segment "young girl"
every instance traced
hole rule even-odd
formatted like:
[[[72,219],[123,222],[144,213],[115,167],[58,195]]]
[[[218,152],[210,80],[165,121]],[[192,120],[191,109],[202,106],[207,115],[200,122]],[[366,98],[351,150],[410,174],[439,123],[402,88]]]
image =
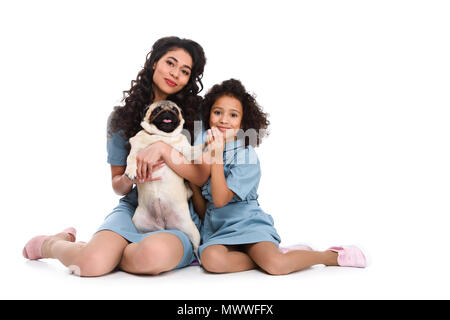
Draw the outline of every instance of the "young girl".
[[[71,228],[53,236],[36,236],[27,243],[23,250],[24,257],[29,259],[56,258],[80,276],[99,276],[109,273],[117,267],[127,272],[139,274],[156,274],[188,265],[195,259],[191,243],[186,235],[178,230],[165,230],[140,234],[136,229],[131,219],[137,206],[137,189],[132,187],[136,183],[144,183],[160,179],[152,176],[152,172],[161,167],[164,163],[181,176],[198,185],[203,185],[209,176],[209,167],[206,172],[201,164],[193,165],[176,158],[177,153],[172,153],[171,147],[161,142],[153,144],[140,152],[137,158],[138,164],[138,174],[135,181],[130,181],[125,175],[126,161],[130,148],[128,140],[139,131],[144,109],[149,104],[156,101],[170,99],[182,108],[185,120],[185,128],[192,134],[194,122],[198,114],[198,108],[201,98],[198,94],[202,88],[201,80],[206,60],[202,47],[194,41],[175,37],[166,37],[155,42],[142,70],[138,74],[136,81],[132,82],[131,89],[126,92],[125,105],[116,107],[108,120],[107,160],[111,167],[113,191],[123,196],[118,205],[105,219],[103,223],[88,243],[75,242],[76,230]],[[192,218],[199,225],[197,214],[192,214]]]
[[[272,217],[259,208],[257,190],[261,174],[258,157],[253,147],[259,145],[269,122],[254,98],[249,94],[238,80],[231,79],[215,86],[206,94],[203,105],[204,123],[207,129],[205,139],[208,144],[211,177],[201,189],[194,187],[194,206],[204,220],[202,231],[202,244],[199,249],[203,267],[208,271],[218,273],[234,272],[252,269],[258,266],[268,273],[275,275],[286,274],[304,269],[317,264],[361,267],[365,267],[365,257],[357,247],[333,247],[323,252],[313,251],[308,247],[295,247],[282,250],[278,248],[280,238],[274,227]]]

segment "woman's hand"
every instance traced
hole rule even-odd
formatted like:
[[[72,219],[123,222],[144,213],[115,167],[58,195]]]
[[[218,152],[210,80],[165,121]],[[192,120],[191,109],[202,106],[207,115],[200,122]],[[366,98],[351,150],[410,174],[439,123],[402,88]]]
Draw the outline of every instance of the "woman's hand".
[[[151,174],[166,165],[164,161],[165,160],[158,160],[156,164],[151,168],[150,173],[151,171],[150,175],[142,179],[138,178],[140,177],[138,176],[133,180],[129,181],[134,184],[141,183],[150,182],[158,180],[160,180],[163,178],[160,176],[156,177],[152,177],[152,175]]]
[[[132,180],[136,183],[148,182],[161,179],[161,177],[152,177],[153,172],[165,165],[163,158],[162,160],[163,153],[167,151],[167,146],[165,143],[158,141],[143,149],[138,153],[136,157],[137,167],[137,176],[135,180]]]
[[[125,173],[126,169],[126,166],[119,166],[111,165],[112,182],[112,186],[115,193],[119,195],[125,195],[131,191],[134,184],[146,182],[150,182],[155,180],[159,180],[162,178],[160,177],[151,178],[146,180],[140,181],[136,178],[131,181]],[[165,162],[159,161],[152,167],[152,171],[156,171],[165,165]]]

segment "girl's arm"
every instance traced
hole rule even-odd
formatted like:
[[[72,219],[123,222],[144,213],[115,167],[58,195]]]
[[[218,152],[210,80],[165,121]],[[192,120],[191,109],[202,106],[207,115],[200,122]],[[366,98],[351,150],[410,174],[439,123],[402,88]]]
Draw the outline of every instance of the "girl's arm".
[[[225,176],[224,171],[223,163],[224,141],[224,136],[217,128],[213,127],[208,131],[207,140],[209,144],[208,150],[210,150],[209,159],[211,166],[210,172],[211,174],[211,191],[214,205],[218,208],[225,206],[235,195],[228,187]]]
[[[228,187],[224,173],[223,163],[213,163],[211,166],[211,190],[214,206],[218,208],[225,206],[234,196],[234,194]]]
[[[193,203],[195,211],[196,211],[202,221],[204,218],[206,210],[206,201],[203,197],[201,191],[201,189],[196,185],[190,182],[189,181],[189,185],[193,193],[192,198]]]

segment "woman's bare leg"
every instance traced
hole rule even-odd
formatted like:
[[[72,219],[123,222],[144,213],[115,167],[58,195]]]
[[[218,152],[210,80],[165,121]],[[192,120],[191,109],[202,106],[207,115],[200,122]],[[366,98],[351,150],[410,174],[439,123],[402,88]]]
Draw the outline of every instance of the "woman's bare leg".
[[[184,253],[184,249],[182,241],[175,235],[168,233],[156,233],[148,236],[138,243],[132,243],[126,246],[121,260],[119,266],[120,269],[129,273],[155,275],[172,270],[179,264],[183,257]]]
[[[322,264],[330,266],[338,266],[337,260],[338,254],[332,251],[325,251],[321,252],[317,251],[295,250],[289,252],[285,254],[280,253],[276,245],[271,242],[262,242],[258,243],[245,245],[245,250],[254,262],[269,274],[276,275],[288,274],[293,272],[302,270],[318,264]]]
[[[118,234],[109,230],[104,230],[96,233],[88,243],[77,243],[71,242],[70,235],[61,233],[50,237],[43,242],[41,251],[44,258],[52,258],[57,259],[63,264],[68,267],[76,274],[82,276],[100,276],[108,273],[114,270],[119,263],[123,252],[128,243],[128,241]]]
[[[239,251],[235,250],[235,248],[231,246],[219,245],[211,245],[203,250],[201,258],[203,267],[209,272],[218,273],[225,273],[245,271],[253,269],[257,267],[257,266],[253,261],[246,253]]]

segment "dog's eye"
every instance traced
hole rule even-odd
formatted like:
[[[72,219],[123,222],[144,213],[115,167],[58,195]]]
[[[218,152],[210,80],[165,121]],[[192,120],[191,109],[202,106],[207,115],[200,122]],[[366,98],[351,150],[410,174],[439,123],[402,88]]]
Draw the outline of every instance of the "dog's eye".
[[[162,110],[162,107],[158,107],[156,108],[152,111],[152,115],[156,115],[158,113]]]
[[[176,107],[172,107],[172,109],[178,116],[179,112],[178,109]]]

